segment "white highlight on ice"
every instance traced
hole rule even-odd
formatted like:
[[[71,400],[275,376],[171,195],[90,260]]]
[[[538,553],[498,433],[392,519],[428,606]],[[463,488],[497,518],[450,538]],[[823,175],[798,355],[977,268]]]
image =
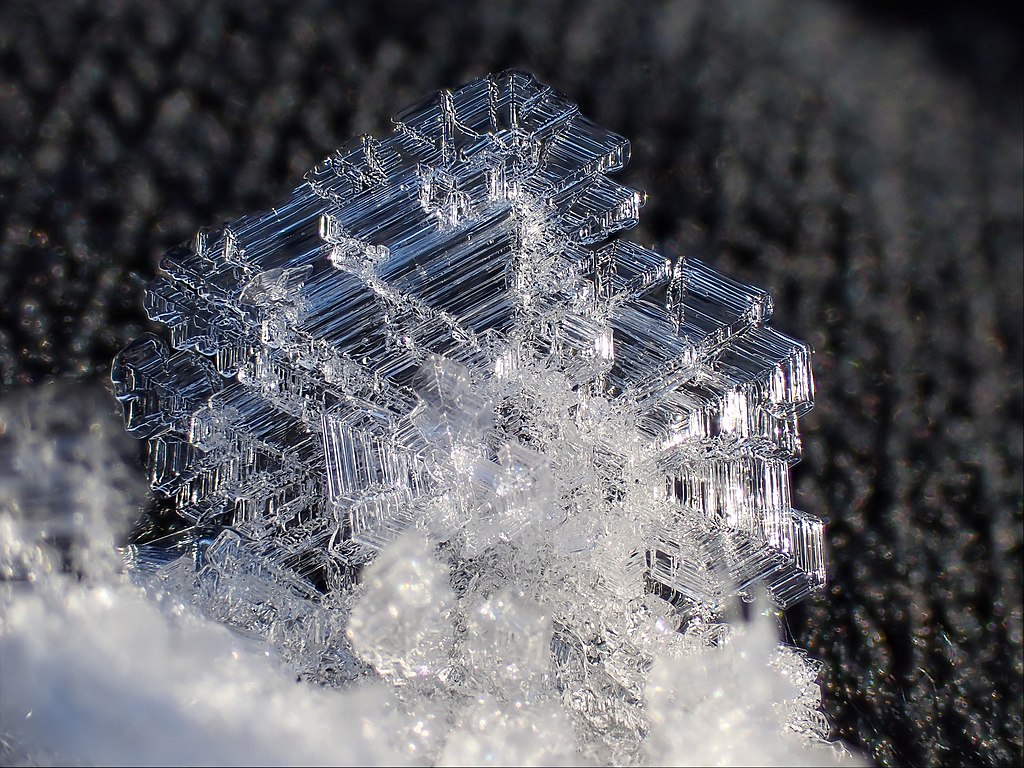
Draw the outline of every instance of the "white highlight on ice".
[[[65,400],[43,390],[0,401],[2,481],[0,568],[6,580],[0,587],[0,752],[5,764],[311,764],[572,765],[605,761],[609,752],[579,740],[588,732],[574,726],[575,710],[564,701],[551,664],[553,624],[542,605],[513,589],[503,588],[461,614],[466,625],[458,628],[450,572],[423,535],[408,533],[386,548],[366,570],[348,605],[322,606],[304,628],[318,627],[340,658],[353,651],[377,673],[342,688],[300,682],[302,654],[291,657],[253,632],[251,623],[233,629],[237,615],[202,616],[212,605],[182,591],[175,562],[141,588],[124,573],[94,564],[116,561],[111,542],[124,532],[139,503],[124,483],[126,469],[109,417],[85,394]],[[773,620],[759,613],[751,624],[695,626],[679,634],[670,614],[652,615],[647,637],[662,639],[645,687],[642,728],[648,734],[633,755],[613,755],[615,762],[690,765],[785,765],[858,764],[847,754],[810,736],[824,733],[815,666],[794,649],[778,646]],[[245,590],[267,610],[283,609],[286,591],[249,581],[226,565],[245,554],[224,546],[219,574],[224,589]],[[42,480],[58,491],[69,476],[87,487],[89,495],[36,494]],[[52,529],[72,533],[58,540],[47,535]],[[85,442],[92,452],[73,449]],[[90,525],[73,528],[88,516]]]

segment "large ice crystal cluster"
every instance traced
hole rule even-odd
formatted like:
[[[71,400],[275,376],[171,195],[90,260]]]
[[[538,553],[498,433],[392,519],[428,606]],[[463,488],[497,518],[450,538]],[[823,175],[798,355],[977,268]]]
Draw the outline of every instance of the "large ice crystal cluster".
[[[561,695],[576,727],[592,728],[614,749],[646,731],[641,711],[652,660],[711,628],[734,595],[762,588],[782,608],[820,588],[824,579],[821,521],[790,506],[789,468],[799,457],[797,418],[812,405],[809,347],[766,325],[773,305],[765,292],[733,281],[694,258],[669,258],[614,234],[635,224],[645,196],[608,178],[628,162],[629,142],[590,121],[563,95],[519,72],[505,72],[435,95],[395,116],[395,133],[381,140],[364,135],[326,159],[277,208],[230,223],[168,253],[146,295],[146,310],[168,333],[143,336],[117,355],[112,376],[130,434],[148,440],[151,485],[191,526],[174,536],[131,548],[132,563],[160,583],[186,585],[216,617],[295,654],[308,677],[327,683],[369,671],[412,689],[425,685],[478,697],[465,722],[483,724],[511,699],[535,704],[528,718],[500,720],[503,729],[558,729],[542,702]],[[482,725],[448,741],[447,749],[487,750]],[[423,754],[440,754],[424,735]]]

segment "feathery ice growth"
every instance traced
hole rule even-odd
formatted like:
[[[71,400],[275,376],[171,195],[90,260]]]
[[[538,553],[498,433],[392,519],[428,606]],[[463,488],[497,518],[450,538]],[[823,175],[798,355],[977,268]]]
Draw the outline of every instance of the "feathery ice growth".
[[[754,716],[738,688],[733,709],[714,709],[715,684],[684,679],[693,658],[730,647],[730,629],[719,621],[734,598],[761,592],[782,609],[821,588],[825,579],[821,520],[790,506],[789,468],[799,459],[798,418],[811,407],[810,348],[769,326],[771,298],[691,258],[671,258],[616,235],[636,223],[645,195],[609,179],[629,158],[629,142],[586,118],[565,96],[520,72],[506,72],[441,92],[395,115],[392,136],[358,138],[326,159],[277,207],[207,232],[167,254],[146,295],[146,310],[167,332],[136,339],[114,360],[113,381],[129,433],[147,441],[151,488],[187,522],[173,535],[130,545],[125,556],[137,582],[188,601],[206,615],[273,647],[305,680],[331,687],[362,679],[383,683],[417,724],[398,739],[415,760],[473,762],[498,745],[545,744],[546,753],[507,753],[512,762],[589,759],[624,763],[669,760],[687,726],[700,742],[699,726],[742,717],[819,742],[826,734],[813,665],[793,650],[776,650],[769,665],[788,682]]]

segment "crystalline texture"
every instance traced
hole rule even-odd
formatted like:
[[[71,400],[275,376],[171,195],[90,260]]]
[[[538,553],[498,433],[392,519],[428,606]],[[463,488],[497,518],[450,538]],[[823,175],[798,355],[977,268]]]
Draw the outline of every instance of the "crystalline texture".
[[[346,588],[373,553],[416,528],[451,555],[458,599],[471,592],[490,600],[509,582],[543,605],[555,628],[554,654],[559,686],[570,686],[579,664],[600,666],[607,684],[640,694],[643,682],[634,659],[650,651],[648,624],[719,614],[729,596],[759,581],[782,608],[818,589],[824,581],[822,523],[791,507],[789,469],[799,458],[797,419],[811,407],[810,348],[766,325],[773,305],[765,292],[727,278],[696,259],[666,257],[615,234],[636,224],[645,195],[610,179],[629,159],[629,142],[585,118],[566,97],[520,72],[506,72],[439,93],[397,114],[391,137],[359,137],[317,165],[281,205],[206,233],[167,254],[145,298],[149,316],[166,327],[166,338],[144,335],[117,355],[112,376],[130,433],[148,441],[151,486],[199,529],[230,529],[251,551],[327,591]],[[367,616],[354,631],[357,645],[374,636]]]

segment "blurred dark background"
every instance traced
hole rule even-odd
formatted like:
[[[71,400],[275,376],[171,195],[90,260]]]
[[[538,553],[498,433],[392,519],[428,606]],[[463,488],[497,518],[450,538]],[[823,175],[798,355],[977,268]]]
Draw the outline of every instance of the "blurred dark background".
[[[140,297],[162,251],[190,237],[196,228],[271,206],[316,162],[354,133],[386,133],[390,113],[434,90],[512,66],[530,71],[578,101],[587,115],[633,140],[633,160],[621,179],[652,194],[634,239],[708,262],[775,295],[777,327],[814,345],[819,405],[804,422],[805,459],[794,472],[797,505],[830,521],[829,593],[788,613],[790,638],[826,664],[826,708],[838,736],[884,765],[1010,765],[1022,761],[1022,189],[1021,28],[1011,3],[697,2],[558,1],[454,3],[410,2],[7,2],[0,8],[0,389],[56,377],[104,379],[114,352],[146,327]]]

